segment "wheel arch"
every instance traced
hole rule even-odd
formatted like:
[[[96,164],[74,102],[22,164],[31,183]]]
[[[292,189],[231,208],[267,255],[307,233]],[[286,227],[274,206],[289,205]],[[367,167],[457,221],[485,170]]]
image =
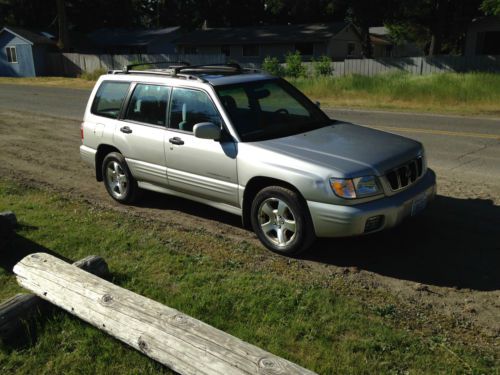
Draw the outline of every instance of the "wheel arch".
[[[97,152],[95,158],[95,164],[96,180],[99,181],[103,181],[102,168],[102,164],[106,155],[107,155],[112,152],[116,152],[121,153],[116,147],[106,144],[102,144],[98,146]]]
[[[242,213],[242,223],[245,228],[251,228],[251,208],[253,200],[259,191],[269,186],[280,186],[291,190],[297,193],[300,198],[306,203],[305,199],[298,189],[293,185],[287,182],[282,180],[269,177],[253,177],[246,185],[244,191]]]

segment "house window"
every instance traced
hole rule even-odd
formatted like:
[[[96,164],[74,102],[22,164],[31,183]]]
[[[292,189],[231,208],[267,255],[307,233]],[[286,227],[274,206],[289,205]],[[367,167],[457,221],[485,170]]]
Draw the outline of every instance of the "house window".
[[[313,43],[296,43],[295,46],[295,50],[300,52],[301,55],[306,56],[312,56],[314,53],[314,47]]]
[[[260,56],[260,50],[259,45],[253,44],[249,44],[251,45],[244,45],[243,48],[243,56],[246,57],[256,57]]]
[[[6,47],[7,59],[9,63],[18,63],[16,47],[14,46],[9,46],[11,47]]]
[[[184,54],[190,55],[194,55],[198,54],[198,48],[196,47],[191,46],[187,46],[185,47],[184,48]]]
[[[222,46],[221,49],[221,54],[227,57],[231,56],[230,55],[230,47],[228,46]]]
[[[350,41],[347,45],[347,56],[349,57],[354,55],[355,49],[355,43],[351,42]]]

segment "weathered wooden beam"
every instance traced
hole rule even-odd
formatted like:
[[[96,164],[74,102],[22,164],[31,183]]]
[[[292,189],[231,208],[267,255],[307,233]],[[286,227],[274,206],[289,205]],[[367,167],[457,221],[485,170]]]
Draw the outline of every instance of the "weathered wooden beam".
[[[7,342],[15,340],[21,340],[23,331],[30,326],[37,314],[46,312],[51,307],[44,300],[33,294],[19,294],[7,300],[0,304],[0,341]],[[105,277],[109,274],[108,266],[104,259],[98,256],[90,256],[73,263],[73,265],[98,276]]]
[[[115,285],[83,271],[47,254],[37,253],[26,257],[13,267],[19,284],[45,299],[122,341],[181,374],[225,375],[230,374],[271,374],[275,375],[314,374],[310,371],[261,349],[169,307]]]

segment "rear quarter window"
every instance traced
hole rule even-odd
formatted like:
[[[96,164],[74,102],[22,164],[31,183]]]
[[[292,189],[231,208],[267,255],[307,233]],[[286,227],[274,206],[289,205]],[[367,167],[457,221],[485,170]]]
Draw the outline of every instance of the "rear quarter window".
[[[118,118],[121,108],[126,97],[127,96],[130,84],[129,82],[112,82],[106,81],[102,83],[97,92],[94,99],[91,112],[96,115],[115,119]]]

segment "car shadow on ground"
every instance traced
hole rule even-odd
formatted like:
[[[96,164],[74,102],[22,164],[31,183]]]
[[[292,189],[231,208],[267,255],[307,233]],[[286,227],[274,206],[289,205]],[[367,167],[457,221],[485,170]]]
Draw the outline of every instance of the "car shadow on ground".
[[[372,235],[348,238],[321,239],[307,252],[301,255],[301,259],[343,267],[352,267],[399,279],[434,285],[488,291],[500,289],[500,206],[496,206],[491,200],[479,199],[461,199],[439,195],[419,217],[404,221],[401,225],[393,229]],[[174,210],[241,228],[241,219],[237,216],[191,201],[162,194],[146,192],[137,206],[157,209]]]
[[[209,206],[186,199],[174,196],[148,191],[143,191],[141,196],[137,203],[133,204],[138,207],[182,212],[187,214],[196,216],[205,219],[219,222],[236,227],[242,227],[242,222],[241,217]]]
[[[496,206],[491,200],[477,199],[460,199],[438,195],[426,210],[418,217],[406,221],[394,229],[363,237],[319,240],[310,252],[304,254],[301,258],[327,264],[345,267],[352,267],[377,273],[385,276],[433,285],[488,291],[500,289],[500,206]]]

